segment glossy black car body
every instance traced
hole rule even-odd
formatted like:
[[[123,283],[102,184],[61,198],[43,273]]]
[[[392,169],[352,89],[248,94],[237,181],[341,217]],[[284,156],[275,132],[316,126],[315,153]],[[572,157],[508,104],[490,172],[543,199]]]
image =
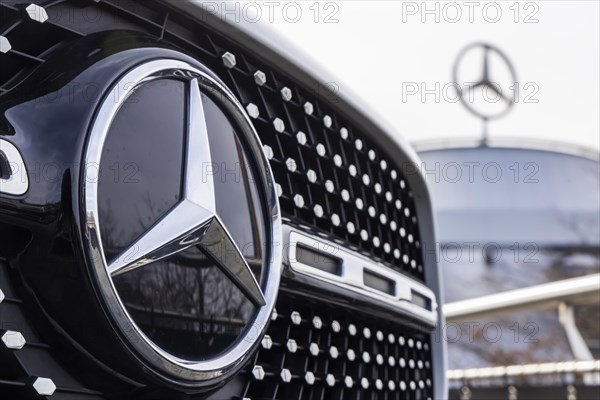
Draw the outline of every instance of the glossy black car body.
[[[84,267],[80,231],[80,180],[88,168],[83,157],[87,134],[98,104],[115,78],[143,60],[167,57],[204,65],[230,88],[244,105],[257,103],[261,116],[253,121],[262,142],[272,150],[271,167],[282,192],[279,200],[287,227],[329,240],[428,286],[440,297],[431,212],[427,190],[420,174],[408,167],[417,160],[411,150],[391,137],[367,112],[361,112],[344,97],[321,90],[324,77],[315,78],[294,60],[242,30],[203,12],[200,7],[179,2],[58,1],[45,5],[50,18],[42,24],[30,20],[22,4],[1,5],[3,33],[13,47],[2,56],[3,69],[0,81],[0,137],[15,145],[21,153],[29,181],[28,191],[20,196],[0,194],[0,288],[5,296],[0,305],[0,331],[21,332],[28,341],[22,349],[0,349],[0,395],[9,398],[37,398],[34,385],[38,377],[51,378],[58,388],[50,398],[65,399],[138,398],[346,398],[439,398],[445,395],[443,343],[415,318],[340,286],[302,276],[286,264],[275,315],[267,331],[272,344],[259,343],[250,360],[216,386],[190,388],[151,377],[134,358],[125,356],[122,343],[106,322]],[[155,146],[165,149],[164,157],[145,158],[148,165],[159,164],[157,170],[177,181],[179,163],[168,153],[172,140],[161,143],[159,138],[140,151],[140,158]],[[329,191],[327,180],[365,200],[364,208],[349,203],[339,189]],[[119,164],[107,173],[120,175],[123,181],[136,178],[134,165]],[[355,231],[314,213],[316,203],[325,208],[325,214],[355,224]],[[236,68],[225,68],[221,58],[226,51],[238,55]],[[253,75],[256,70],[266,71],[269,83],[257,88]],[[176,198],[177,187],[161,185],[156,194]],[[383,242],[406,253],[408,262],[386,250]],[[293,101],[282,102],[280,89],[292,87]],[[282,133],[273,129],[273,118],[281,118],[286,126]],[[258,380],[253,373],[254,365],[263,366],[267,376]],[[389,220],[395,220],[405,233],[390,229]],[[279,374],[283,367],[292,373],[291,379],[282,379]],[[318,180],[307,179],[306,170],[318,171]],[[401,207],[386,199],[387,191],[402,203]],[[308,349],[313,342],[320,350],[316,357]],[[300,193],[307,204],[299,206],[294,197]],[[288,350],[290,338],[299,346],[295,351]],[[302,316],[299,324],[289,317],[295,312]],[[336,164],[334,154],[343,157],[343,165]],[[303,131],[308,139],[299,140],[296,132]],[[309,370],[315,376],[313,381],[303,374]],[[361,229],[368,233],[368,241],[360,236]],[[97,16],[94,24],[89,21],[90,12]],[[290,157],[299,167],[289,168]],[[326,379],[329,375],[336,377],[333,385]],[[315,326],[317,315],[324,327]],[[331,348],[342,354],[333,358]],[[307,101],[315,110],[306,112]],[[366,204],[377,210],[374,217]]]

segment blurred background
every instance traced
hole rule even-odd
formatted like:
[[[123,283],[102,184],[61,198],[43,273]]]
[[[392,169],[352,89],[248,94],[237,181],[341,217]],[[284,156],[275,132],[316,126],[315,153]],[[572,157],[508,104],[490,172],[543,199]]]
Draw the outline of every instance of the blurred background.
[[[430,185],[437,224],[437,256],[443,272],[447,322],[438,340],[447,340],[451,399],[597,399],[600,395],[600,311],[598,295],[600,288],[600,225],[599,27],[600,1],[447,2],[367,1],[317,2],[241,3],[251,20],[266,23],[331,72],[337,79],[326,84],[331,91],[353,92],[413,143],[423,162],[419,167]]]

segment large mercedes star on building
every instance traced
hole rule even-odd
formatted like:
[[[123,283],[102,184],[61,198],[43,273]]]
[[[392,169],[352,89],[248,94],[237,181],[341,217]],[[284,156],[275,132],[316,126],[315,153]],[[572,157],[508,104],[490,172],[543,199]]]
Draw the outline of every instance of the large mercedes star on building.
[[[446,398],[444,341],[440,337],[440,285],[429,195],[422,175],[403,166],[419,164],[413,150],[352,96],[322,90],[331,79],[291,47],[256,24],[230,24],[194,1],[55,0],[51,1],[2,1],[0,8],[0,399],[9,399],[398,399],[425,400]]]

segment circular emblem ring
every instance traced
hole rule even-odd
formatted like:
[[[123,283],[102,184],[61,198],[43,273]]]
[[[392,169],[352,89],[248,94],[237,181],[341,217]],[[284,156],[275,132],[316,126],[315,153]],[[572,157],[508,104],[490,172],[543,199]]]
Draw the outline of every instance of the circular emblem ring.
[[[272,173],[257,134],[243,108],[229,89],[207,71],[175,59],[159,59],[142,64],[129,71],[116,82],[99,107],[89,135],[81,178],[82,191],[81,212],[84,249],[94,285],[101,304],[111,324],[125,345],[141,363],[163,380],[189,386],[203,386],[220,380],[232,374],[245,363],[261,339],[272,313],[280,282],[281,268],[281,218]],[[89,178],[87,170],[100,165],[104,144],[112,123],[121,107],[137,87],[158,79],[173,79],[185,82],[191,88],[188,100],[187,151],[195,157],[186,156],[182,199],[164,218],[136,242],[137,253],[135,257],[126,261],[107,260],[101,236],[98,200],[98,180]],[[187,360],[169,353],[154,342],[140,329],[125,307],[113,281],[113,277],[172,254],[187,246],[200,245],[207,234],[214,244],[216,237],[229,243],[227,250],[237,251],[242,259],[234,265],[224,259],[219,267],[229,270],[227,276],[258,307],[253,320],[246,326],[238,340],[218,355],[203,360]],[[255,277],[216,213],[212,180],[202,182],[195,188],[185,176],[193,177],[200,173],[198,159],[202,162],[210,162],[209,142],[204,121],[200,91],[220,106],[229,119],[238,129],[249,161],[255,169],[264,206],[266,241],[265,257],[260,280]]]

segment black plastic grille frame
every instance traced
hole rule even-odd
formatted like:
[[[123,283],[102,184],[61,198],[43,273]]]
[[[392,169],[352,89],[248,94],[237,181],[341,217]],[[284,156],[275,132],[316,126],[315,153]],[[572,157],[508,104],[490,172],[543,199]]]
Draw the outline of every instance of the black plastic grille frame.
[[[265,147],[275,178],[284,217],[295,223],[314,228],[345,245],[377,259],[392,268],[424,281],[421,246],[415,204],[411,190],[393,154],[388,154],[341,116],[333,112],[329,106],[336,96],[325,87],[306,88],[299,85],[274,66],[269,65],[223,37],[155,2],[136,2],[119,0],[37,1],[46,11],[49,19],[42,23],[31,18],[24,8],[32,1],[7,1],[0,5],[0,31],[4,48],[0,55],[0,95],[12,89],[51,55],[52,50],[65,43],[94,32],[116,29],[133,29],[156,37],[158,41],[167,41],[183,49],[208,66],[230,87],[246,108]]]
[[[430,336],[412,331],[398,323],[366,318],[346,310],[298,300],[287,296],[279,301],[266,337],[262,341],[260,350],[246,372],[236,379],[244,381],[236,386],[243,388],[240,398],[253,399],[350,399],[425,400],[433,398],[433,372],[431,361]]]

